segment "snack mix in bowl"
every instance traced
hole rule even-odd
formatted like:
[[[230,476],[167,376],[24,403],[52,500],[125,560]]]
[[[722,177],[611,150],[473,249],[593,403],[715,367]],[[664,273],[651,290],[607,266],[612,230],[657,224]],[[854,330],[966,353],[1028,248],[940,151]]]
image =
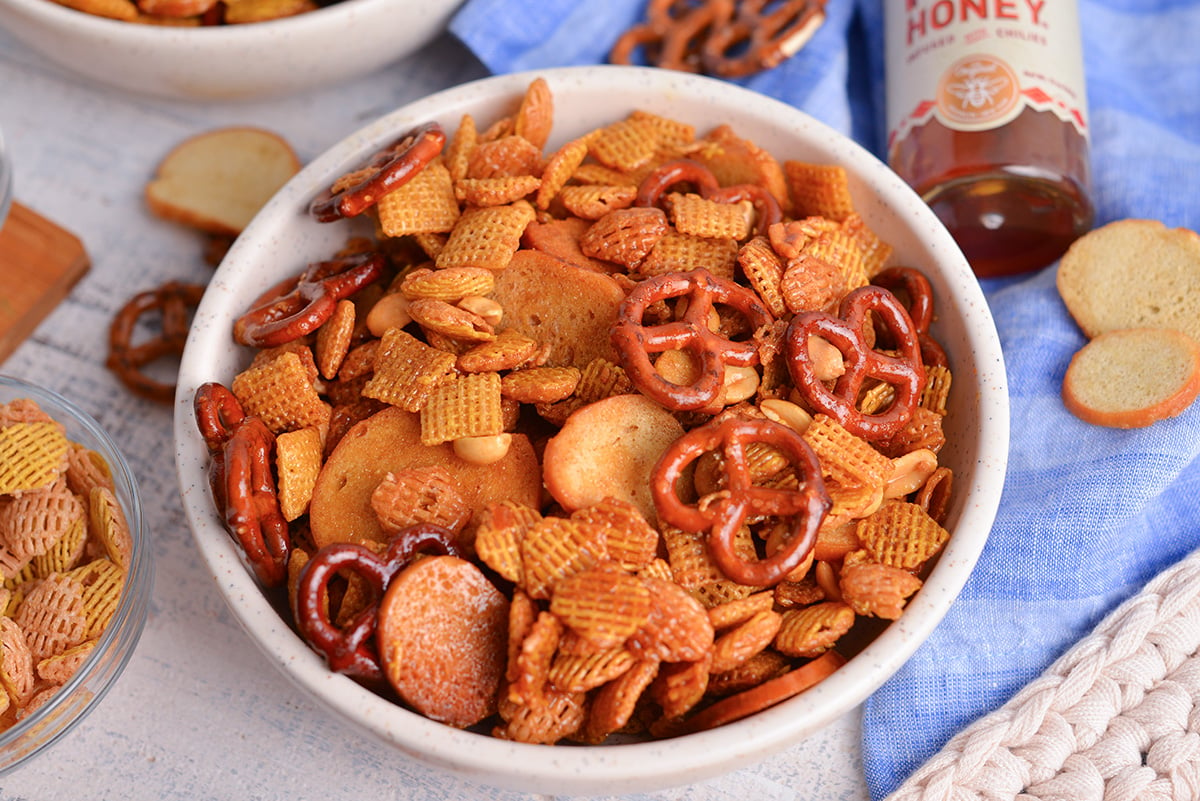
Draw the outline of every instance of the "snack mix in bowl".
[[[94,420],[61,396],[19,380],[0,375],[0,593],[0,772],[16,767],[64,735],[96,706],[123,670],[136,645],[145,622],[152,583],[153,565],[134,479],[119,450]]]
[[[973,335],[954,327],[958,356],[951,359],[933,321],[959,318],[958,278],[895,261],[892,244],[874,230],[852,196],[862,190],[841,164],[775,155],[732,123],[700,127],[648,103],[580,127],[555,115],[577,72],[557,75],[505,77],[517,95],[437,118],[408,115],[374,150],[303,171],[282,194],[322,167],[302,212],[326,249],[240,300],[225,327],[238,356],[221,355],[229,374],[214,374],[207,343],[189,342],[181,384],[192,400],[176,420],[203,440],[208,506],[191,510],[198,537],[215,510],[245,565],[321,664],[381,698],[461,733],[529,746],[635,743],[634,748],[710,735],[848,674],[842,697],[817,702],[844,712],[904,659],[887,653],[866,679],[853,659],[908,613],[946,548],[957,545],[969,571],[987,529],[951,536],[980,468],[975,441],[978,397],[957,398],[953,378]],[[954,573],[913,615],[914,632],[931,629],[966,575]],[[614,67],[585,73],[635,84],[651,71]],[[778,749],[809,724],[792,722],[767,735]],[[693,76],[672,76],[688,92],[728,92]],[[584,785],[508,779],[509,786],[589,789]],[[236,244],[216,278],[219,287],[230,262],[251,260]],[[909,654],[916,643],[896,640],[895,654]],[[979,503],[994,514],[994,487]]]

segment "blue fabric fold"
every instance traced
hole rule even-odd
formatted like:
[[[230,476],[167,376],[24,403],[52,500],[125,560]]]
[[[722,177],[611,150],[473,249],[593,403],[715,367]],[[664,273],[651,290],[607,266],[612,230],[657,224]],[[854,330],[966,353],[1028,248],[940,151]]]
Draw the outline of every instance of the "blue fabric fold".
[[[874,799],[886,796],[962,727],[1001,705],[1155,575],[1200,546],[1200,404],[1144,430],[1120,431],[1086,425],[1065,411],[1059,392],[1069,358],[1085,341],[1056,294],[1054,265],[1022,278],[984,281],[984,290],[997,325],[1007,365],[1012,416],[1008,474],[998,516],[981,559],[948,616],[903,668],[865,703],[863,714],[863,767]],[[1125,217],[1153,218],[1170,225],[1200,230],[1200,0],[1079,0],[1091,120],[1093,182],[1098,224]],[[805,110],[883,157],[882,3],[901,0],[829,0],[827,22],[800,54],[777,68],[736,82]],[[468,0],[450,28],[494,73],[605,61],[614,39],[645,12],[643,0],[552,0],[535,4],[504,0]]]

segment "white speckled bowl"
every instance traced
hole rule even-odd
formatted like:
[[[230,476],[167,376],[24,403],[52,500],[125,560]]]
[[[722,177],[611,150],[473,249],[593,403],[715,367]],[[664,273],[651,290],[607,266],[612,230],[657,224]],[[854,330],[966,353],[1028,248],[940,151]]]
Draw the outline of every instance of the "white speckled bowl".
[[[701,133],[724,121],[780,158],[842,164],[849,170],[855,203],[871,227],[895,247],[897,262],[925,269],[938,298],[935,332],[948,351],[955,381],[943,460],[955,470],[955,495],[948,525],[954,535],[925,586],[902,616],[824,683],[783,704],[715,730],[664,741],[595,747],[521,745],[449,728],[389,703],[345,677],[333,674],[290,628],[255,582],[214,511],[207,483],[208,456],[192,411],[192,396],[204,381],[229,382],[251,355],[231,342],[231,323],[264,288],[332,253],[347,235],[343,224],[315,224],[305,213],[309,200],[334,179],[416,124],[436,119],[452,130],[466,111],[482,125],[510,111],[534,76],[521,74],[490,78],[436,94],[389,114],[337,144],[298,174],[261,212],[227,254],[199,308],[180,370],[175,429],[180,489],[196,543],[232,609],[253,640],[290,679],[335,712],[411,756],[480,782],[524,791],[557,794],[622,794],[693,782],[769,757],[852,709],[899,668],[942,618],[974,566],[993,522],[1005,471],[1008,434],[1007,392],[1002,357],[993,323],[976,279],[949,235],[919,198],[878,160],[848,139],[790,107],[726,83],[670,71],[614,67],[585,67],[543,71],[554,93],[556,128],[549,148],[640,107],[693,123]]]
[[[461,0],[344,0],[319,10],[275,21],[196,28],[172,27],[124,22],[81,12],[49,0],[0,0],[0,26],[44,56],[88,80],[140,93],[191,100],[239,100],[292,93],[332,84],[374,71],[417,50],[442,32]]]

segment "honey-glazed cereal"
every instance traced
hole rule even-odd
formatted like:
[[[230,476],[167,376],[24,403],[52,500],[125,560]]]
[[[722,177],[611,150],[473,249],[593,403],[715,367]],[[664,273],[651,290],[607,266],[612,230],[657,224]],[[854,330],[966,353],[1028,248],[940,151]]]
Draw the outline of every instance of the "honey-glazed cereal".
[[[681,735],[737,720],[802,692],[835,671],[855,652],[853,633],[899,617],[945,543],[953,474],[938,461],[953,382],[944,354],[928,330],[932,298],[921,295],[911,267],[897,283],[890,248],[858,216],[844,168],[772,156],[726,124],[707,132],[642,109],[554,146],[554,96],[540,78],[508,113],[487,121],[463,115],[453,132],[429,121],[376,159],[413,173],[395,189],[347,211],[330,198],[389,176],[350,171],[313,202],[312,213],[322,223],[360,214],[373,224],[376,240],[353,245],[358,259],[383,259],[379,275],[335,304],[346,311],[269,346],[230,382],[250,421],[263,415],[278,454],[273,475],[293,535],[285,570],[277,554],[245,553],[268,590],[289,593],[297,632],[337,670],[367,682],[388,679],[402,703],[439,721],[526,743],[583,743]],[[379,626],[348,649],[349,626],[376,607]],[[462,616],[473,591],[488,613],[469,637]],[[252,329],[273,300],[246,309]]]
[[[111,469],[100,454],[68,438],[64,428],[30,399],[15,399],[0,405],[0,409],[0,531],[0,731],[33,713],[75,674],[109,625],[124,587],[132,549],[128,524],[113,489]]]

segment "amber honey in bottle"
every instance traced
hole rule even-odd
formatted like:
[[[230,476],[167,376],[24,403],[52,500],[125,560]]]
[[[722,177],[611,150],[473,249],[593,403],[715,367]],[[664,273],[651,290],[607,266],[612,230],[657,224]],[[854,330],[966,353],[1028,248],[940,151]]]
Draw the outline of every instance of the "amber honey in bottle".
[[[1082,52],[1076,0],[884,0],[889,165],[924,199],[949,230],[979,277],[993,277],[1038,269],[1055,261],[1093,222],[1089,182],[1089,135]]]

